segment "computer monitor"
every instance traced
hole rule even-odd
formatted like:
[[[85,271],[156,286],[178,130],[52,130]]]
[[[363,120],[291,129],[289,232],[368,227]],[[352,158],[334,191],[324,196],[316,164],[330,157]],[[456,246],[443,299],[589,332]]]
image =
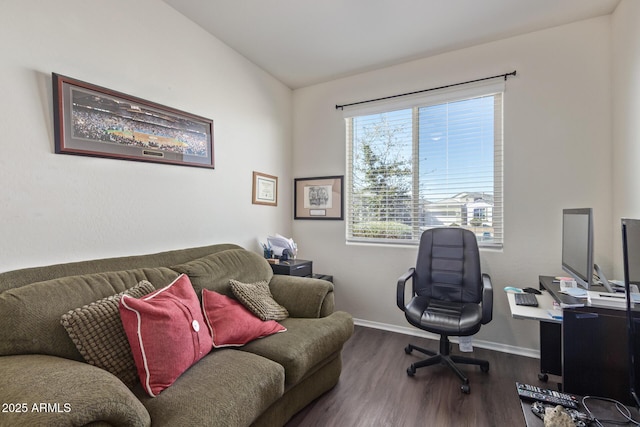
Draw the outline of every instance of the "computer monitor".
[[[623,240],[623,262],[625,286],[634,284],[636,285],[640,285],[640,219],[630,219],[624,218],[620,221],[622,222]]]
[[[623,263],[625,290],[626,294],[630,296],[630,286],[633,284],[640,285],[640,220],[622,218],[622,233]],[[637,407],[640,408],[640,399],[638,395],[640,391],[640,340],[638,334],[640,331],[640,313],[632,308],[631,303],[631,298],[627,297],[626,307],[627,313],[627,322],[629,365],[629,374],[630,394]]]
[[[563,209],[562,236],[562,269],[572,277],[582,287],[588,290],[591,286],[593,282],[593,270],[594,266],[593,257],[594,244],[593,231],[593,212],[592,208],[582,208],[578,209]]]

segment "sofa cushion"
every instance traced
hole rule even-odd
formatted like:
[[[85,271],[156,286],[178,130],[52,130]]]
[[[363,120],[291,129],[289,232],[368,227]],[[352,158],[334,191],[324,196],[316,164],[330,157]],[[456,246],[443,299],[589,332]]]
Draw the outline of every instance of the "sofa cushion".
[[[251,283],[263,280],[268,283],[273,276],[273,272],[267,261],[258,254],[242,249],[231,249],[206,256],[187,263],[171,266],[176,272],[188,275],[199,297],[202,289],[208,289],[229,296],[233,296],[228,280],[233,279],[247,283]]]
[[[151,420],[147,410],[131,390],[115,377],[106,371],[85,363],[52,356],[32,354],[0,357],[0,371],[2,375],[2,383],[0,387],[0,401],[10,403],[24,403],[28,405],[25,412],[8,411],[6,407],[0,415],[0,425],[4,427],[27,426],[108,426],[150,427]],[[41,407],[41,402],[47,404],[47,408]]]
[[[283,320],[289,316],[287,309],[278,304],[273,298],[266,281],[260,281],[253,283],[245,283],[235,280],[230,280],[230,285],[234,295],[245,307],[262,320]]]
[[[142,280],[148,280],[157,287],[166,286],[179,275],[175,271],[161,267],[71,276],[34,283],[0,293],[0,355],[21,354],[43,354],[81,361],[85,361],[60,322],[61,316],[68,311],[121,292],[136,285]]]
[[[236,300],[216,292],[202,289],[202,301],[203,313],[213,339],[213,346],[217,348],[224,347],[233,347],[241,346],[253,340],[287,330],[274,320],[263,321],[257,317]]]
[[[170,387],[154,399],[147,396],[140,385],[136,386],[133,391],[147,409],[155,427],[184,427],[200,426],[215,427],[248,426],[284,394],[284,370],[281,365],[254,354],[237,351],[233,349],[215,349],[188,370]]]
[[[116,295],[111,296],[65,313],[61,318],[61,322],[80,353],[88,363],[111,372],[129,387],[133,387],[137,382],[136,368],[128,341],[121,321],[118,307],[120,299],[125,294],[134,298],[140,298],[156,290],[151,283],[145,280],[132,288]]]
[[[140,299],[133,298],[126,295],[122,296],[119,307],[121,318],[132,352],[142,386],[150,396],[154,397],[172,384],[184,371],[212,350],[212,340],[202,314],[197,297],[187,276],[181,274],[173,283]]]
[[[353,319],[348,313],[338,311],[326,317],[316,319],[310,318],[287,318],[280,323],[288,329],[286,333],[276,334],[264,339],[253,341],[238,349],[260,355],[281,364],[285,368],[286,385],[296,384],[315,367],[333,354],[341,350],[343,345],[353,333]]]

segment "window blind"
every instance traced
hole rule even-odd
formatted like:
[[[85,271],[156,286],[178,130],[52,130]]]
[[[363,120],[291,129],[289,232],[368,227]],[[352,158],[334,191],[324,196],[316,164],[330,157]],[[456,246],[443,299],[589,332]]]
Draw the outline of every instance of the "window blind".
[[[423,230],[439,226],[459,226],[473,230],[481,246],[501,246],[503,241],[503,100],[504,83],[453,89],[412,98],[379,103],[345,110],[347,158],[346,199],[347,240],[353,242],[380,242],[416,245]]]

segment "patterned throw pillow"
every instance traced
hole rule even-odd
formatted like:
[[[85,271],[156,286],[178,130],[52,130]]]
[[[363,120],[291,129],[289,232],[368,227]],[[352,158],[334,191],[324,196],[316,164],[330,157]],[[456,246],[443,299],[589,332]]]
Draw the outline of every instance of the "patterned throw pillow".
[[[187,275],[181,274],[173,283],[140,299],[123,296],[119,306],[121,320],[130,345],[141,383],[148,395],[154,397],[174,383],[186,370],[212,350],[212,339],[204,319],[198,298]]]
[[[117,377],[130,388],[136,384],[138,379],[135,365],[128,340],[121,322],[118,306],[120,299],[125,294],[135,298],[141,297],[156,290],[149,281],[142,281],[135,286],[123,292],[70,311],[62,315],[61,322],[76,347],[87,363],[108,371]]]
[[[286,319],[289,315],[288,311],[274,300],[266,281],[261,281],[249,284],[244,283],[231,279],[230,286],[235,297],[248,309],[262,320],[275,320],[277,321]]]
[[[227,347],[239,347],[253,340],[277,333],[286,331],[286,328],[274,320],[262,321],[240,303],[230,297],[203,288],[202,293],[202,304],[203,312],[213,339],[214,348]]]

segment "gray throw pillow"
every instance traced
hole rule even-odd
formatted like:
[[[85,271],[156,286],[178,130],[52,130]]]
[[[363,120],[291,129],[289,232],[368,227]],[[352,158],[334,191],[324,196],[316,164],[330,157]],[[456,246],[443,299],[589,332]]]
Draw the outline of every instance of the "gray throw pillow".
[[[149,281],[143,280],[133,287],[123,292],[100,300],[70,311],[62,315],[61,322],[76,347],[87,363],[103,369],[113,374],[131,389],[138,381],[137,371],[129,343],[122,324],[118,307],[121,297],[125,294],[138,299],[156,290]]]
[[[279,304],[274,300],[266,281],[260,281],[249,284],[240,282],[232,279],[230,282],[230,286],[235,297],[249,310],[262,320],[274,320],[278,321],[286,319],[289,315],[287,309]]]

